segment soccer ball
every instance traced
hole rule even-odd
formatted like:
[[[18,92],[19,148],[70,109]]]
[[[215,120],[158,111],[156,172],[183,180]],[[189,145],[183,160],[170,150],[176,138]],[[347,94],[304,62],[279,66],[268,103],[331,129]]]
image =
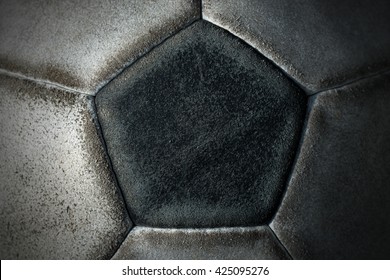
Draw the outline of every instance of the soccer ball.
[[[128,1],[114,4],[103,1],[6,1],[0,1],[0,130],[0,255],[2,259],[360,259],[386,259],[390,257],[390,140],[390,68],[390,2],[381,0],[373,4],[368,1],[280,1],[225,0]]]

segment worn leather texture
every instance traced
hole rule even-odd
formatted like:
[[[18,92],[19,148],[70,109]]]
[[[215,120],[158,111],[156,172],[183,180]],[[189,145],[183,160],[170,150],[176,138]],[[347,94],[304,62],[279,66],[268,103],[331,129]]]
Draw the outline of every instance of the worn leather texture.
[[[0,259],[237,259],[390,259],[390,208],[390,102],[390,2],[361,0],[240,1],[226,0],[130,1],[117,2],[80,0],[48,1],[2,0],[0,6]]]
[[[389,189],[390,175],[390,115],[388,111],[390,107],[390,72],[377,77],[363,80],[357,83],[319,94],[311,99],[311,108],[304,134],[303,143],[282,204],[271,226],[294,258],[307,259],[388,259],[390,250],[390,203],[390,193]]]
[[[45,0],[32,1],[24,0],[8,1],[0,1],[0,32],[2,37],[0,41],[0,67],[38,80],[92,95],[127,66],[166,38],[200,17],[200,5],[198,1],[187,0],[169,1],[138,0],[124,1],[117,3],[101,0],[94,1],[78,0],[51,1]]]
[[[113,166],[133,220],[137,225],[163,227],[211,227],[260,225],[269,221],[280,201],[288,173],[296,151],[306,109],[306,96],[298,87],[267,60],[245,44],[225,31],[204,21],[198,21],[165,42],[119,76],[96,96],[97,111]]]
[[[295,0],[291,1],[279,0],[245,0],[241,1],[229,0],[224,1],[212,0],[203,0],[202,4],[203,10],[203,18],[228,30],[248,43],[274,62],[297,81],[310,94],[353,81],[361,77],[384,71],[390,68],[390,18],[390,6],[388,0],[379,0],[374,2],[365,0],[327,0]]]
[[[124,259],[139,259],[186,260],[202,260],[206,259],[225,260],[234,259],[234,260],[257,259],[282,260],[291,258],[287,252],[274,235],[267,225],[259,227],[243,227],[208,229],[168,229],[141,227],[135,227],[128,236],[116,253],[113,258],[117,260]]]
[[[104,259],[112,256],[132,225],[110,167],[95,126],[96,119],[92,110],[92,98],[40,85],[33,82],[0,75],[0,134],[0,255],[1,259]]]

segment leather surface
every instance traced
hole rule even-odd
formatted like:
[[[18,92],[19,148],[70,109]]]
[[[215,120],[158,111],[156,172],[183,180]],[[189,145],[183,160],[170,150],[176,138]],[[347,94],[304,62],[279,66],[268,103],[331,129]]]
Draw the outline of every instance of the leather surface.
[[[104,137],[113,166],[133,220],[137,225],[161,227],[191,227],[251,226],[264,224],[271,218],[283,192],[288,172],[296,150],[306,109],[306,95],[275,67],[251,48],[225,31],[204,21],[199,21],[165,42],[123,73],[96,95],[96,106]]]
[[[312,107],[308,120],[300,153],[291,177],[284,200],[271,226],[293,257],[301,259],[390,259],[390,193],[389,189],[390,175],[390,73],[375,78],[364,80],[352,85],[320,94],[312,98]]]
[[[200,17],[199,2],[190,0],[168,1],[140,1],[134,0],[115,3],[108,1],[69,0],[57,1],[41,0],[37,1],[8,0],[0,2],[0,67],[4,69],[40,80],[46,81],[92,95],[124,68],[164,39]]]
[[[116,185],[95,127],[93,113],[91,109],[91,98],[39,85],[32,82],[0,75],[0,160],[0,259],[98,259],[111,257],[129,230],[131,224],[118,189]]]
[[[262,227],[205,229],[165,229],[141,227],[134,227],[113,258],[114,259],[150,259],[181,260],[214,259],[218,260],[233,259],[290,259],[287,253],[277,240],[267,225]]]
[[[387,0],[372,1],[364,0],[332,0],[328,1],[316,0],[287,1],[281,0],[246,0],[242,1],[228,0],[224,1],[212,0],[203,0],[202,4],[203,8],[203,18],[225,28],[256,48],[260,52],[273,61],[307,90],[309,94],[342,84],[379,71],[390,68],[390,16],[390,6]]]
[[[112,3],[108,1],[47,1],[0,0],[0,258],[5,259],[29,258],[36,259],[88,259],[111,258],[129,231],[129,235],[117,254],[117,258],[234,258],[236,253],[242,258],[286,258],[288,249],[294,259],[389,259],[389,158],[389,116],[390,2],[385,0],[372,1],[364,0],[234,1],[230,0],[176,1],[123,1]],[[295,80],[310,97],[307,119],[292,170],[283,188],[286,192],[279,209],[269,227],[265,224],[255,228],[175,229],[156,229],[137,227],[130,231],[132,225],[117,187],[94,108],[94,95],[127,68],[138,67],[146,54],[170,41],[170,37],[187,28],[201,17],[240,38],[270,60],[288,76]],[[214,87],[230,84],[220,80]]]

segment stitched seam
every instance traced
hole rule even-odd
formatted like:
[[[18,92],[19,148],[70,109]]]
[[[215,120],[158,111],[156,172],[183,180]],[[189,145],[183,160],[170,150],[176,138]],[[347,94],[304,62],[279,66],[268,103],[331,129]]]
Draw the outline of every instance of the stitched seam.
[[[133,61],[127,64],[126,64],[119,70],[110,78],[105,81],[103,81],[96,91],[95,91],[93,95],[96,95],[113,80],[117,78],[120,75],[126,70],[136,63],[141,59],[148,55],[151,52],[163,44],[168,40],[179,33],[186,29],[192,25],[196,22],[203,19],[198,18],[188,23],[174,33],[170,35],[164,39],[160,42],[150,47],[151,48]]]
[[[91,95],[85,92],[76,90],[70,87],[65,86],[61,84],[55,83],[47,80],[34,78],[20,73],[12,72],[11,71],[0,68],[0,75],[2,75],[23,80],[32,82],[38,85],[42,85],[46,87],[53,88],[79,95],[85,95],[89,96]]]
[[[283,248],[285,252],[288,256],[289,258],[293,260],[294,259],[290,253],[281,241],[276,234],[272,229],[271,227],[267,225],[267,226],[271,233],[274,237],[278,243],[281,247],[282,248]]]
[[[351,80],[335,86],[320,90],[310,95],[310,96],[314,96],[328,91],[337,90],[347,87],[352,86],[361,82],[379,77],[384,76],[390,73],[390,68],[385,68],[385,69],[359,77],[355,79]]]

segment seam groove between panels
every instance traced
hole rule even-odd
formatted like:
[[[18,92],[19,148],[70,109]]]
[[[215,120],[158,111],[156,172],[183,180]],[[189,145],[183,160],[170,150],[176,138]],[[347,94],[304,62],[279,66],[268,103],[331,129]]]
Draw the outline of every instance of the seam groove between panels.
[[[369,74],[362,76],[352,80],[347,81],[338,85],[324,89],[323,89],[312,94],[309,96],[313,96],[332,90],[337,90],[342,88],[345,87],[359,83],[361,81],[367,80],[385,75],[390,73],[390,68],[385,68],[385,69]]]
[[[111,159],[109,155],[105,139],[104,138],[99,120],[97,113],[96,107],[95,98],[94,96],[91,96],[91,113],[95,126],[98,136],[101,142],[102,147],[103,147],[106,159],[109,165],[110,171],[112,172],[114,179],[115,184],[120,194],[126,210],[129,217],[134,227],[134,224],[133,219],[131,213],[126,204],[122,190],[117,179],[117,176],[113,168]]]
[[[0,74],[10,77],[28,81],[35,83],[35,84],[44,86],[49,88],[53,88],[68,92],[79,95],[83,95],[90,96],[88,93],[76,90],[66,86],[56,83],[51,82],[47,80],[39,79],[24,75],[24,74],[12,72],[4,69],[0,69]]]
[[[273,65],[277,68],[297,86],[308,96],[312,95],[311,94],[310,90],[307,88],[292,76],[273,60],[269,57],[256,48],[256,46],[255,46],[240,36],[234,33],[222,26],[206,18],[202,18],[202,20],[204,20],[224,30],[233,36],[239,39],[247,45],[251,47],[255,52],[259,54],[263,57],[265,58]]]
[[[128,236],[133,229],[134,227],[135,229],[135,225],[133,223],[133,225],[129,230],[128,228],[128,232],[125,235],[123,239],[118,245],[116,249],[117,250],[114,250],[110,257],[109,257],[106,259],[112,260],[115,255],[122,246],[125,241],[126,241]]]
[[[253,49],[266,58],[274,65],[279,69],[289,78],[305,92],[307,96],[312,96],[326,91],[340,88],[358,82],[358,81],[371,78],[385,74],[390,71],[390,68],[386,68],[381,70],[358,77],[354,79],[351,79],[337,85],[327,88],[322,89],[314,92],[308,88],[303,84],[296,79],[283,69],[283,67],[279,65],[273,60],[269,57],[264,54],[259,50],[252,44],[237,34],[234,33],[219,24],[212,21],[203,15],[203,9],[202,11],[202,19],[223,29],[228,32],[232,35],[240,39],[248,45],[252,47]]]
[[[301,129],[300,138],[298,143],[293,161],[288,174],[287,179],[285,183],[285,187],[280,199],[279,204],[269,222],[269,225],[273,221],[280,209],[283,202],[292,178],[292,176],[296,168],[297,163],[302,149],[305,136],[307,129],[309,117],[314,103],[316,98],[316,96],[308,96],[307,106],[306,113],[304,118],[304,122]]]
[[[265,224],[261,225],[251,226],[243,226],[231,227],[227,226],[211,227],[198,227],[200,228],[192,227],[187,227],[183,228],[175,227],[158,227],[142,225],[133,225],[132,229],[136,228],[140,229],[159,230],[166,231],[164,230],[183,231],[191,231],[200,232],[204,231],[216,232],[222,230],[222,231],[247,230],[253,230],[255,231],[264,228],[270,229],[269,225]]]
[[[114,183],[117,189],[118,190],[127,214],[132,226],[128,229],[120,243],[109,258],[110,259],[114,258],[113,257],[122,245],[131,231],[135,226],[130,212],[124,199],[124,196],[121,188],[118,182],[116,173],[115,172],[113,168],[110,156],[109,157],[107,146],[104,137],[102,133],[101,126],[98,118],[95,101],[95,96],[89,96],[90,100],[90,107],[91,105],[90,111],[96,130],[97,133],[104,151],[106,159],[108,163],[109,167],[110,170],[113,175]]]
[[[290,253],[284,245],[280,240],[276,234],[272,229],[271,227],[267,226],[271,233],[274,237],[278,243],[288,256],[292,261],[294,259]]]
[[[100,86],[97,89],[92,95],[96,95],[107,85],[121,74],[127,69],[154,50],[156,48],[163,44],[168,40],[177,34],[186,29],[197,21],[202,20],[200,14],[199,18],[195,19],[192,21],[184,25],[174,33],[170,35],[157,44],[152,46],[144,53],[135,59],[134,61],[125,63],[122,68],[115,72],[112,77],[102,82]]]
[[[136,225],[136,227],[141,228],[153,229],[160,230],[186,230],[203,231],[208,230],[213,231],[222,230],[245,229],[255,229],[264,227],[268,227],[268,225],[266,224],[261,224],[263,225],[247,226],[227,226],[207,227],[159,227],[143,225]]]

